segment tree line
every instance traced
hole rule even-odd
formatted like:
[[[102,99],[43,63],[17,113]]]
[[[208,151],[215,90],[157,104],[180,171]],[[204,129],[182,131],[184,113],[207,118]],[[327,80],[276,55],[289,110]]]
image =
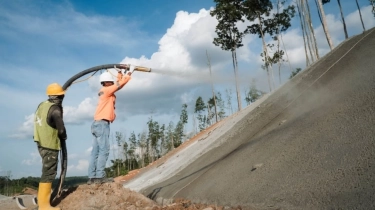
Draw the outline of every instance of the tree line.
[[[114,177],[127,174],[129,171],[142,168],[153,162],[180,145],[187,139],[188,139],[231,114],[233,114],[232,103],[232,91],[226,88],[226,99],[222,96],[221,92],[217,92],[211,97],[205,100],[202,96],[198,96],[195,103],[191,121],[193,129],[188,132],[186,127],[189,121],[188,104],[182,104],[179,118],[176,123],[171,121],[167,124],[160,123],[151,116],[146,123],[148,128],[142,132],[137,134],[133,130],[128,138],[123,132],[116,131],[111,137],[113,145],[116,145],[116,149],[112,152],[113,158],[110,162],[111,166],[105,168],[107,177]],[[245,89],[245,100],[248,106],[266,93],[256,88],[256,81],[252,80],[247,91]]]
[[[10,179],[11,175],[7,176],[0,176],[0,194],[3,195],[8,196],[12,196],[18,194],[23,194],[25,188],[30,188],[35,190],[38,189],[39,184],[40,180],[40,177],[23,177],[19,179]],[[76,186],[80,184],[86,183],[88,178],[87,176],[78,176],[74,177],[66,177],[64,181],[64,187],[71,187]],[[56,186],[58,183],[58,179],[53,180],[53,186]]]

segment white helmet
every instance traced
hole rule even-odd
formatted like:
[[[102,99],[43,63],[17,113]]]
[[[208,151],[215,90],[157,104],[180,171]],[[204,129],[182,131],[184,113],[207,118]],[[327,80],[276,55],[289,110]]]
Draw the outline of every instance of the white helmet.
[[[114,82],[114,80],[112,76],[109,72],[105,72],[101,74],[100,77],[100,83],[105,82]]]

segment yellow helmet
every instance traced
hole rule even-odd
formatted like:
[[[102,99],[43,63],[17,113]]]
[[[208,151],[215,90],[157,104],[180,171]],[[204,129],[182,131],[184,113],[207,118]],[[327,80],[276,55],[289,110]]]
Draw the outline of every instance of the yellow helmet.
[[[53,84],[48,85],[46,90],[46,94],[49,95],[64,95],[65,93],[65,92],[62,87],[61,85],[60,87],[60,85],[56,83],[51,83]]]

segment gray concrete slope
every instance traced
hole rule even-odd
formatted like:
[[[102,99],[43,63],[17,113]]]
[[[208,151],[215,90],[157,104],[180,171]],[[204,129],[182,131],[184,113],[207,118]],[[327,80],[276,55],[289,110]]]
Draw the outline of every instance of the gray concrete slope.
[[[373,28],[365,33],[351,38],[343,43],[312,66],[299,74],[271,95],[255,109],[248,114],[218,140],[226,142],[204,154],[172,178],[142,190],[143,194],[155,200],[178,198],[186,198],[195,202],[214,203],[219,205],[240,206],[258,209],[375,209],[375,59],[374,55],[375,45],[375,32]]]

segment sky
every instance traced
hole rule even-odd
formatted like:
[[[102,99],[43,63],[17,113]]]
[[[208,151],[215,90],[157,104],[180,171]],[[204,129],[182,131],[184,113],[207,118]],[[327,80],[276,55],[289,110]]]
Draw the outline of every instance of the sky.
[[[1,124],[0,129],[0,176],[11,170],[11,178],[17,178],[41,175],[41,160],[33,139],[33,115],[39,103],[47,99],[45,91],[48,84],[56,82],[62,85],[74,75],[86,69],[100,65],[118,63],[145,66],[153,69],[150,73],[134,72],[131,80],[123,89],[116,93],[116,120],[111,125],[111,133],[123,132],[127,139],[133,131],[137,134],[147,130],[147,122],[150,117],[162,124],[176,123],[179,119],[182,104],[188,104],[189,118],[186,133],[193,130],[193,114],[195,101],[200,95],[206,102],[211,95],[211,81],[207,58],[207,53],[209,55],[215,91],[221,93],[224,100],[228,97],[225,90],[232,91],[232,107],[236,109],[234,77],[231,54],[212,43],[215,34],[216,18],[209,15],[215,4],[212,0],[139,0],[135,1],[73,0],[0,0],[0,95],[2,99],[0,103]],[[68,169],[67,176],[86,176],[91,148],[92,135],[90,129],[97,101],[97,93],[100,88],[99,79],[96,75],[69,87],[63,103],[65,124],[67,131]],[[242,99],[242,107],[246,106],[244,95],[252,79],[256,80],[257,88],[268,92],[267,75],[261,68],[261,40],[253,35],[247,35],[243,41],[244,46],[237,50],[240,91]],[[282,65],[280,83],[275,69],[275,82],[278,87],[287,81],[292,69],[306,67],[302,37],[298,15],[292,21],[292,27],[282,35],[289,62]],[[339,45],[344,39],[343,28],[337,3],[333,1],[324,6],[329,31],[335,46]],[[350,38],[363,32],[355,1],[341,1]],[[330,51],[317,15],[315,3],[310,0],[310,5],[320,56],[324,55]],[[371,7],[367,0],[358,0],[366,30],[375,26],[375,19],[371,12]],[[116,147],[112,146],[109,159],[118,157]],[[232,111],[228,107],[227,116]],[[245,23],[238,27],[245,27]]]

